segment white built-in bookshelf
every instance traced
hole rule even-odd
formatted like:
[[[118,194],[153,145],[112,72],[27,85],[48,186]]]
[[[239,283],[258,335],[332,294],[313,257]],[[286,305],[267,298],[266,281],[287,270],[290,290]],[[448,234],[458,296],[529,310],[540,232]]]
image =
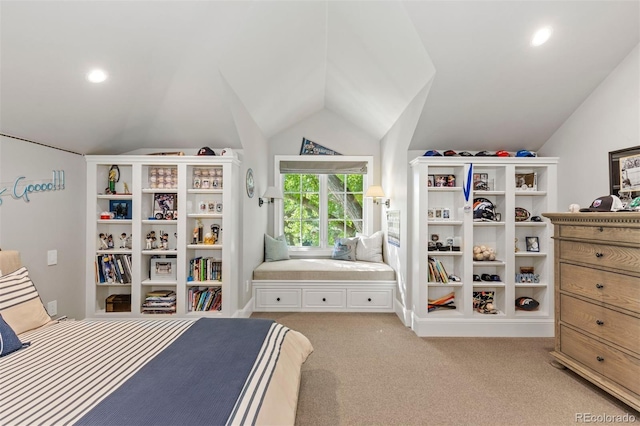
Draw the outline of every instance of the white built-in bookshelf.
[[[238,261],[239,203],[238,189],[240,185],[239,160],[224,156],[175,156],[125,155],[121,156],[87,156],[86,291],[86,314],[87,318],[158,317],[234,316],[237,310]],[[114,312],[107,300],[112,295],[130,300],[130,309]],[[149,293],[162,294],[162,290],[175,292],[175,296],[159,301],[146,300]],[[110,173],[116,175],[115,194],[109,190]],[[100,234],[108,238],[101,242]]]
[[[411,162],[413,179],[413,200],[410,271],[412,271],[413,329],[420,336],[553,336],[554,291],[552,226],[542,213],[556,211],[556,158],[473,157],[418,157]],[[473,203],[478,197],[491,201],[500,217],[495,220],[474,220]],[[448,275],[454,275],[461,280],[444,282],[429,274],[429,258],[443,267]],[[474,295],[480,297],[482,293],[493,294],[493,313],[481,313],[474,304]],[[540,303],[538,309],[531,311],[516,309],[515,300],[520,297],[531,297]],[[473,247],[483,247],[495,251],[495,260],[475,260]],[[429,300],[445,302],[452,299],[456,309],[449,307],[429,308]],[[521,216],[516,221],[516,208],[529,214],[528,218]],[[492,278],[487,280],[474,281],[474,276]],[[533,216],[541,217],[541,222],[530,221]],[[532,269],[533,275],[517,275]],[[527,241],[532,242],[528,251]],[[537,243],[537,251],[531,245]],[[442,247],[433,246],[439,242]],[[449,180],[444,184],[444,176]],[[527,178],[528,185],[522,183]]]

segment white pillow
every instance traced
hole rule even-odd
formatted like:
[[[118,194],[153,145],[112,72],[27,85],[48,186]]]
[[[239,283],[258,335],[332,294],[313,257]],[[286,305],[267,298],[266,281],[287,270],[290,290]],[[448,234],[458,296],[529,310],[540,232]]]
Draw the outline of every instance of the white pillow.
[[[359,238],[356,249],[356,260],[372,262],[383,263],[382,247],[384,235],[383,231],[378,231],[370,236],[365,236],[360,234],[356,234]]]
[[[332,259],[343,260],[356,261],[356,254],[357,244],[358,238],[341,238],[336,240],[331,257]]]

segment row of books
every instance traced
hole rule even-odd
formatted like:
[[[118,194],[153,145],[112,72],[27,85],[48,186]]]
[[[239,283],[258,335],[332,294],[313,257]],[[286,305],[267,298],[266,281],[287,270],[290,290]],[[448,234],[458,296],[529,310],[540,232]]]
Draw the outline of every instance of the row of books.
[[[204,289],[200,289],[199,287],[191,287],[188,294],[189,302],[188,307],[190,311],[220,311],[222,308],[222,291],[221,287],[212,287]]]
[[[437,282],[448,283],[449,281],[448,275],[446,270],[444,266],[438,259],[431,257],[428,258],[429,272],[429,279],[428,277],[429,282]]]
[[[206,281],[210,280],[219,281],[222,279],[222,263],[220,259],[215,259],[211,257],[198,257],[190,260],[189,271],[189,277],[194,281]]]
[[[131,254],[98,254],[95,261],[96,281],[98,283],[111,283],[130,284],[132,281]]]
[[[155,313],[168,314],[176,312],[176,293],[171,290],[155,290],[153,291],[147,292],[145,300],[142,305],[142,313]]]

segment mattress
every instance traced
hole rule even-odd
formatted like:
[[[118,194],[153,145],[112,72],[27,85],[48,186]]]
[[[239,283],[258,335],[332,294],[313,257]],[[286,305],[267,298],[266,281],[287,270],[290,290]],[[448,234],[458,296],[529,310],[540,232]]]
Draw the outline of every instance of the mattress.
[[[270,320],[202,318],[194,320],[180,319],[156,320],[103,320],[63,321],[19,336],[23,342],[30,341],[31,346],[0,358],[1,408],[0,421],[1,425],[62,424],[112,425],[231,424],[294,424],[297,404],[301,366],[313,349],[306,336]]]
[[[348,281],[395,281],[395,271],[388,264],[373,262],[336,260],[332,259],[291,259],[287,260],[261,263],[253,272],[253,280],[280,280],[303,281],[313,280]]]

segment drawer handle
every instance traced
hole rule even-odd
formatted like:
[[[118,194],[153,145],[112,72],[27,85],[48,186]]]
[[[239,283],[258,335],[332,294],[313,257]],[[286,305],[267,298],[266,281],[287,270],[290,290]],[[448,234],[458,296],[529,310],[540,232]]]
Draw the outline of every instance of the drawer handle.
[[[596,252],[595,255],[597,258],[600,258],[604,256],[604,254],[599,252]]]
[[[597,283],[596,286],[597,289],[601,289],[604,288],[604,285],[600,283]]]
[[[373,300],[370,298],[367,299],[369,303],[370,302]]]
[[[601,232],[603,232],[603,227],[598,227],[598,231]]]
[[[600,356],[597,356],[596,358],[598,362],[603,362],[604,360],[604,358]]]
[[[326,298],[322,298],[322,301],[325,302],[326,302]]]
[[[276,297],[276,301],[279,302],[281,302],[279,301],[281,300],[279,296],[277,299]]]
[[[604,322],[601,320],[596,320],[596,324],[600,326],[604,325]]]

